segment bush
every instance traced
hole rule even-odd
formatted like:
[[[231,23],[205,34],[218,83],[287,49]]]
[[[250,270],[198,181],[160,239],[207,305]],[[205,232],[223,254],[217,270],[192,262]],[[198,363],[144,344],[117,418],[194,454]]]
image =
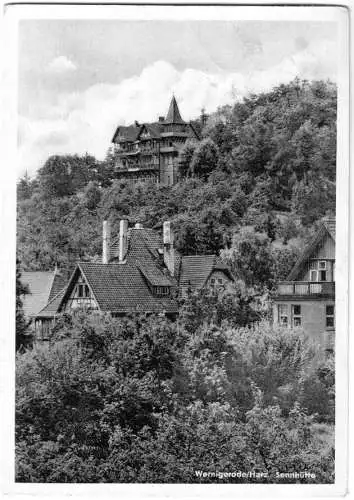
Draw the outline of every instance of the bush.
[[[47,346],[37,346],[17,357],[16,434],[16,480],[24,482],[198,482],[206,480],[195,475],[195,470],[255,470],[268,471],[269,475],[263,482],[275,482],[274,471],[315,470],[318,477],[312,482],[329,482],[333,480],[333,451],[331,446],[324,447],[307,409],[301,409],[298,401],[306,402],[309,398],[305,383],[311,363],[315,363],[317,357],[303,332],[272,328],[265,324],[241,327],[236,325],[227,307],[219,309],[219,318],[209,317],[203,322],[191,321],[191,314],[205,309],[192,298],[185,305],[185,313],[176,323],[159,316],[135,316],[117,320],[105,315],[79,313],[58,323],[53,339]],[[330,362],[317,365],[311,373],[312,379],[333,390]],[[325,408],[325,394],[323,390],[315,412]],[[227,477],[227,481],[244,482],[249,480]],[[214,482],[219,479],[209,477],[207,481]]]

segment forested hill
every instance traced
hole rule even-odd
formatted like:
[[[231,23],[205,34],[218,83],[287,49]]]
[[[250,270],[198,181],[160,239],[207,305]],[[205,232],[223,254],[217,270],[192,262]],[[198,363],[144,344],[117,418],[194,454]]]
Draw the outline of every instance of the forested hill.
[[[32,179],[23,177],[18,184],[18,255],[24,269],[51,269],[55,266],[70,268],[75,260],[98,259],[101,252],[101,227],[103,219],[109,217],[113,224],[113,231],[118,234],[118,220],[123,217],[148,227],[160,227],[163,221],[168,219],[174,222],[178,249],[185,254],[221,252],[247,284],[272,286],[275,279],[284,278],[302,246],[311,235],[321,217],[335,214],[336,144],[336,86],[329,82],[308,82],[296,80],[269,92],[250,96],[234,104],[222,107],[209,116],[204,126],[197,119],[194,123],[203,138],[200,143],[187,142],[182,153],[181,182],[169,188],[146,183],[131,186],[114,179],[114,157],[110,152],[102,163],[89,156],[51,156]]]

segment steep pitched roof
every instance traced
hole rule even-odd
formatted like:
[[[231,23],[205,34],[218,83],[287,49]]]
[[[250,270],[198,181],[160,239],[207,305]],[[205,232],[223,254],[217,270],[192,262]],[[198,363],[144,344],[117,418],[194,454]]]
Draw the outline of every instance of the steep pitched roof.
[[[112,142],[119,142],[118,140],[118,136],[119,136],[124,140],[130,142],[132,142],[136,140],[138,136],[141,129],[141,126],[134,125],[131,125],[127,126],[118,126],[112,139]]]
[[[174,96],[173,96],[171,100],[167,115],[164,123],[169,124],[183,124],[185,123],[180,114],[180,113],[177,102]]]
[[[177,313],[177,303],[173,298],[167,297],[156,297],[152,294],[146,281],[141,271],[137,265],[126,264],[108,264],[80,262],[77,269],[72,278],[61,301],[58,309],[61,310],[76,281],[78,271],[80,271],[93,293],[100,310],[115,313],[144,312],[156,312]]]
[[[192,256],[182,256],[181,261],[181,266],[179,284],[182,295],[189,287],[193,290],[202,288],[213,271],[219,270],[225,273],[231,280],[233,278],[227,266],[222,263],[216,255],[196,255]]]
[[[61,290],[48,302],[46,306],[42,309],[35,315],[36,319],[47,318],[52,318],[58,313],[58,309],[66,290],[66,287]]]
[[[23,297],[23,308],[25,316],[29,317],[33,316],[41,310],[47,303],[49,299],[55,275],[54,271],[23,271],[21,279],[22,283],[28,285],[30,293]]]
[[[157,231],[147,228],[136,229],[138,228],[132,228],[128,230],[128,247],[125,260],[128,264],[137,266],[152,286],[176,286],[176,281],[168,275],[163,265],[163,244],[162,237]],[[119,253],[119,237],[112,246],[112,262],[116,261]]]
[[[62,272],[58,271],[60,272],[55,272],[53,281],[48,301],[51,301],[66,285],[68,281],[68,277],[66,272]]]
[[[138,140],[145,129],[149,134],[152,139],[157,139],[161,138],[161,126],[162,125],[155,122],[153,123],[145,123],[143,124],[139,133],[137,137]]]
[[[295,281],[310,257],[323,240],[326,234],[329,234],[335,242],[335,224],[336,226],[335,218],[326,218],[321,221],[321,225],[318,231],[302,253],[299,257],[293,268],[286,279],[290,281]]]
[[[158,249],[163,249],[163,244],[162,235],[153,229],[147,228],[138,229],[136,228],[130,228],[128,231],[128,243],[127,258],[132,258],[134,261],[138,258],[146,258],[146,251],[150,255],[158,258],[159,255]],[[117,259],[119,254],[119,236],[112,242],[111,250],[112,260]]]
[[[333,217],[329,217],[324,219],[323,218],[322,224],[324,225],[328,232],[332,237],[335,242],[336,232],[336,219]]]

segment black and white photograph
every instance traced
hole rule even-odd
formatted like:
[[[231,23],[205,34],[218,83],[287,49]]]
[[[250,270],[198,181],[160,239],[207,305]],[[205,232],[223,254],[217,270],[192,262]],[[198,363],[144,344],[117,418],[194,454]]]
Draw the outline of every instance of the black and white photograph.
[[[90,6],[66,6],[61,16],[27,6],[26,15],[16,17],[16,150],[14,163],[16,216],[12,274],[16,289],[13,318],[14,387],[13,428],[14,453],[13,476],[16,486],[49,483],[248,485],[334,486],[345,483],[346,389],[347,296],[348,262],[348,153],[347,149],[348,67],[347,12],[339,6],[283,7],[114,5],[89,16]]]

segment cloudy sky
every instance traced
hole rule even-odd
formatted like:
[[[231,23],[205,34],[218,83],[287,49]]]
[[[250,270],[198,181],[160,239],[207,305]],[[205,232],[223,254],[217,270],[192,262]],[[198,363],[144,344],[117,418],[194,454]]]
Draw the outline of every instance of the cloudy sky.
[[[308,79],[330,79],[336,82],[337,64],[337,41],[336,24],[328,22],[224,21],[184,21],[56,20],[27,20],[20,22],[19,39],[19,176],[27,170],[32,176],[50,154],[89,153],[103,159],[117,124],[128,124],[135,120],[151,121],[166,113],[172,93],[177,97],[182,115],[186,120],[198,116],[202,107],[208,112],[214,111],[217,107],[253,92],[269,89],[277,84],[290,81],[297,76]]]

